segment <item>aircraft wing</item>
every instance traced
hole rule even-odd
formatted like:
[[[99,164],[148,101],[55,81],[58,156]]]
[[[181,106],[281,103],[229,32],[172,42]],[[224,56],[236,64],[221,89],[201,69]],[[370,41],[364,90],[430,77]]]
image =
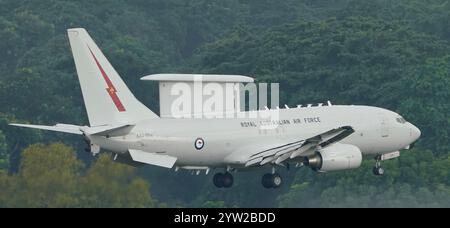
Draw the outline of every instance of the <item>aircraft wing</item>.
[[[304,140],[301,140],[277,146],[254,153],[249,156],[248,160],[245,161],[245,167],[256,166],[260,166],[271,163],[278,165],[286,161],[294,159],[300,156],[306,156],[314,153],[317,148],[323,148],[328,146],[345,138],[350,135],[354,132],[353,128],[349,126],[346,126],[333,129],[323,133]]]
[[[12,126],[31,128],[45,130],[60,132],[74,134],[81,135],[83,134],[82,130],[82,126],[73,125],[65,124],[57,124],[53,126],[36,125],[24,124],[8,124]]]

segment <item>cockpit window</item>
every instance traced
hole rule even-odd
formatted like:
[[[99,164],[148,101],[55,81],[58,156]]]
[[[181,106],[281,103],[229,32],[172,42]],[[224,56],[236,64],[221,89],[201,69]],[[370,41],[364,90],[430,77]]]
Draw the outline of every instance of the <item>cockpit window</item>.
[[[405,124],[407,121],[402,117],[397,117],[396,120],[398,123]]]

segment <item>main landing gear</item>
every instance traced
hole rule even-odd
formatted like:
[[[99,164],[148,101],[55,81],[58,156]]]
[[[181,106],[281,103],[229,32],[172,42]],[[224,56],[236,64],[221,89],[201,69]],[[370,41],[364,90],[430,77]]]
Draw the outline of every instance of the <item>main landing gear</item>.
[[[216,173],[213,178],[213,182],[216,187],[219,188],[231,188],[234,182],[234,179],[231,173],[227,172],[223,173]],[[262,185],[266,188],[278,188],[282,186],[283,180],[280,174],[274,172],[272,173],[268,173],[264,175],[263,176],[261,181]]]
[[[227,172],[223,173],[216,173],[213,178],[213,182],[216,187],[221,188],[229,188],[233,185],[234,179],[231,173]]]
[[[381,166],[381,155],[379,155],[375,157],[375,166],[373,168],[373,174],[377,176],[381,176],[384,175],[385,171]]]
[[[282,176],[277,173],[268,173],[264,175],[263,175],[261,184],[266,188],[278,188],[282,185],[283,181]]]

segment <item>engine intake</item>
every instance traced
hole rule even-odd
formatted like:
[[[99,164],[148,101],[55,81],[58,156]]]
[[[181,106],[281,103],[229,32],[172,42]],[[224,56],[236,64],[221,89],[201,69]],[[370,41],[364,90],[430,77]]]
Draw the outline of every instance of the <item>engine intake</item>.
[[[362,160],[362,154],[359,148],[353,145],[345,144],[334,144],[318,151],[313,155],[305,158],[304,165],[311,167],[315,171],[323,172],[334,171],[346,170],[353,169],[360,167]]]

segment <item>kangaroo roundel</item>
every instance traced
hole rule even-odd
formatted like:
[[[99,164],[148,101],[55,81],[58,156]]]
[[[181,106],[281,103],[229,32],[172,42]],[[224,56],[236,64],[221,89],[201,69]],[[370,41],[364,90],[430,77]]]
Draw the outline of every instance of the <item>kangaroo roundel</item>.
[[[200,150],[204,147],[204,143],[205,144],[203,139],[202,138],[198,138],[195,140],[195,144],[194,144],[196,149],[199,150]]]

